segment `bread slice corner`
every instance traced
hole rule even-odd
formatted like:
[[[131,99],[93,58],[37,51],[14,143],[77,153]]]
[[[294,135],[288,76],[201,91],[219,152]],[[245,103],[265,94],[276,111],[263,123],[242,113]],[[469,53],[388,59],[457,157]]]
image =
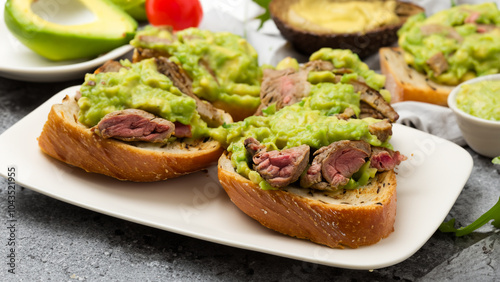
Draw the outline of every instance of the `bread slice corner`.
[[[379,50],[381,72],[386,76],[386,89],[391,93],[392,97],[391,103],[395,103],[405,101],[416,101],[429,103],[443,106],[447,106],[447,100],[449,93],[453,90],[454,86],[443,85],[432,81],[423,74],[408,66],[404,58],[404,54],[402,49],[398,47],[384,47]]]

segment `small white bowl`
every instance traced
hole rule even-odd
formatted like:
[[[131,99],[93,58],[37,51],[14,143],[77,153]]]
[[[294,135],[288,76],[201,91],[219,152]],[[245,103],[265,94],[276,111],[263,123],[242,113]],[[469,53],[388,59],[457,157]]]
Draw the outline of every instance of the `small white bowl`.
[[[454,112],[458,125],[467,144],[476,152],[484,156],[492,158],[495,157],[500,156],[500,121],[493,121],[487,120],[473,116],[457,108],[456,97],[457,94],[460,90],[462,85],[467,84],[471,84],[483,81],[493,81],[500,80],[500,74],[493,74],[495,75],[482,76],[462,83],[452,90],[448,97],[448,107]]]

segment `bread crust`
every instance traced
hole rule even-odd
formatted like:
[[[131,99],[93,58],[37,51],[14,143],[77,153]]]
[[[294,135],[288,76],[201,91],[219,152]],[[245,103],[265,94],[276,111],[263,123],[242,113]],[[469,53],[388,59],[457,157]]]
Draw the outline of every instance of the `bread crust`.
[[[129,143],[113,139],[104,139],[93,133],[89,128],[78,122],[79,107],[75,99],[66,96],[61,104],[53,105],[49,113],[48,118],[38,139],[39,146],[43,152],[54,158],[71,165],[79,167],[87,171],[107,175],[118,179],[139,182],[146,182],[157,181],[176,177],[203,169],[216,161],[223,151],[221,144],[213,140],[206,141],[200,140],[191,143],[173,142],[165,146],[150,144],[144,147],[139,144],[135,146]]]
[[[365,187],[354,190],[342,190],[331,194],[328,198],[323,196],[325,192],[299,188],[286,188],[282,190],[262,190],[259,186],[235,172],[227,153],[220,157],[218,164],[218,175],[220,183],[234,204],[246,214],[259,222],[264,226],[289,236],[305,239],[334,248],[342,248],[346,247],[355,248],[362,246],[374,244],[387,237],[394,231],[394,224],[396,216],[397,195],[396,190],[396,177],[394,171],[381,173]]]
[[[404,58],[404,51],[398,47],[384,47],[379,50],[381,72],[386,76],[386,83],[385,87],[392,95],[392,103],[407,101],[416,101],[429,103],[443,106],[447,106],[447,97],[454,87],[446,85],[439,84],[431,80],[423,74],[408,66]]]

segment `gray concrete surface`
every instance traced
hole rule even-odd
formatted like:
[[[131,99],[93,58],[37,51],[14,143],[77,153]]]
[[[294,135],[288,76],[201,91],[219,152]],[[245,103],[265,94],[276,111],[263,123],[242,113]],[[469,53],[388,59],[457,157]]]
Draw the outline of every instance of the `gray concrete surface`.
[[[0,177],[0,275],[0,281],[169,281],[173,280],[192,281],[302,281],[306,280],[327,281],[391,281],[500,281],[500,230],[496,230],[489,224],[471,235],[459,238],[436,231],[424,246],[407,260],[393,266],[372,271],[358,271],[324,266],[216,244],[140,225],[104,215],[65,203],[30,190],[18,187],[16,192],[16,257],[15,274],[9,273],[8,258],[8,184],[6,179]],[[447,218],[455,217],[460,225],[469,224],[492,206],[500,197],[500,174],[487,158],[479,156],[467,148],[474,160],[474,168],[471,176]],[[46,84],[22,82],[0,78],[0,134],[58,91],[82,81]]]

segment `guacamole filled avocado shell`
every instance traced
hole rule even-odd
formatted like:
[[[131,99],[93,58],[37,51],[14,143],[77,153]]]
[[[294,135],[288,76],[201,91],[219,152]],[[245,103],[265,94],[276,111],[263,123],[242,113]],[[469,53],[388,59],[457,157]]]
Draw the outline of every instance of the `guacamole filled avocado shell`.
[[[297,26],[287,20],[287,15],[291,6],[301,0],[272,0],[269,6],[270,13],[273,20],[280,31],[283,37],[289,41],[295,49],[304,54],[309,55],[323,47],[329,47],[337,49],[350,49],[363,58],[375,53],[381,46],[389,46],[398,40],[397,31],[410,16],[424,11],[423,7],[410,3],[398,1],[395,10],[400,22],[390,24],[364,32],[342,33],[330,32],[332,33],[320,33],[309,30],[301,26]]]

